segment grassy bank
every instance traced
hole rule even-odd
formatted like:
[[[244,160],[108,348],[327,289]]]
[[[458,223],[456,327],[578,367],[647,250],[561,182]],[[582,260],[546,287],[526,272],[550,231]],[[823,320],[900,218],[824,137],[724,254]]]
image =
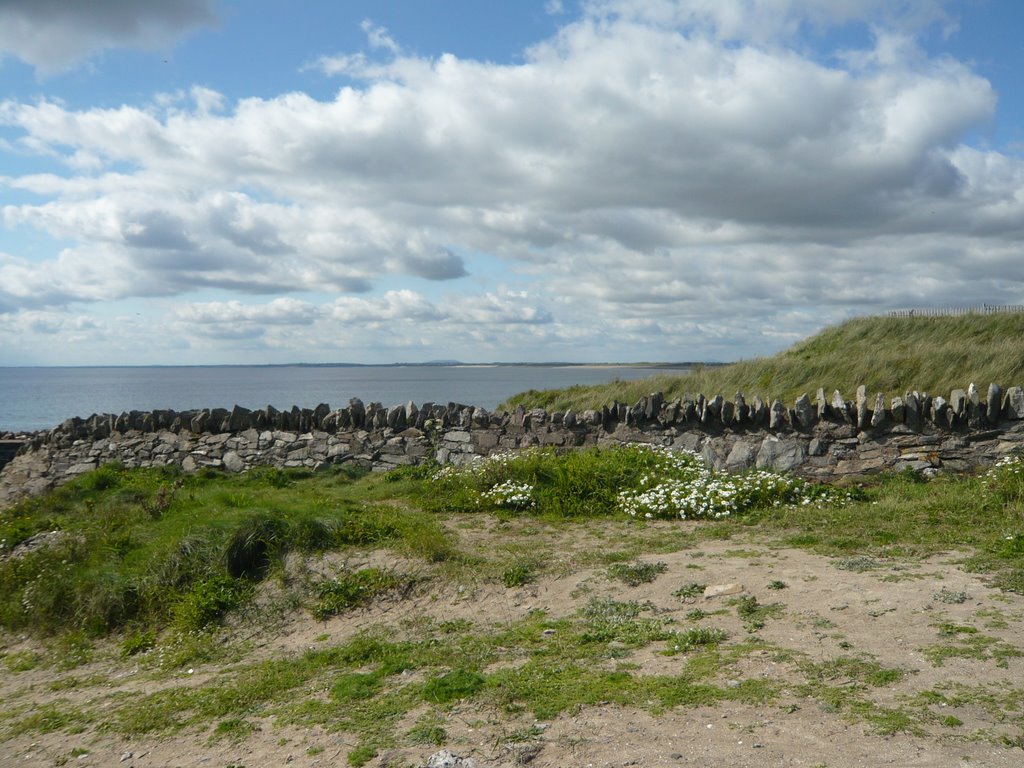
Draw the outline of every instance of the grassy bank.
[[[818,387],[824,387],[828,396],[837,388],[850,400],[857,386],[864,384],[870,392],[901,394],[910,390],[948,395],[951,389],[974,382],[984,391],[992,381],[1007,386],[1024,384],[1024,313],[991,315],[971,314],[952,317],[893,318],[889,317],[858,318],[828,329],[776,355],[700,370],[684,376],[659,375],[645,380],[521,393],[502,404],[501,408],[512,409],[518,405],[556,410],[598,408],[615,400],[631,403],[654,391],[662,391],[669,399],[687,394],[723,395],[729,397],[740,391],[750,400],[755,394],[767,399],[779,397],[790,403],[803,392],[813,396]]]

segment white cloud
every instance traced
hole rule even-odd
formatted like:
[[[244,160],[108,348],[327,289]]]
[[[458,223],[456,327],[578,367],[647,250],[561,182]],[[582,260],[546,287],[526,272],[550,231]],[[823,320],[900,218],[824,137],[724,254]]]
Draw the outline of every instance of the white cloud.
[[[323,102],[299,92],[232,104],[204,89],[139,105],[75,111],[55,102],[3,102],[0,117],[21,150],[65,159],[68,174],[7,177],[1,183],[45,198],[0,208],[6,227],[36,229],[73,243],[51,262],[0,259],[0,313],[144,296],[188,296],[200,287],[235,291],[244,301],[191,304],[173,321],[205,335],[285,344],[300,323],[317,343],[331,345],[341,324],[365,341],[400,327],[424,345],[443,345],[447,335],[470,348],[534,350],[539,357],[664,357],[665,339],[685,338],[686,349],[753,351],[846,315],[906,304],[1023,301],[1024,279],[1012,256],[1024,224],[1024,162],[1010,155],[964,146],[964,135],[993,116],[997,94],[962,62],[929,58],[913,41],[919,25],[948,22],[947,4],[775,0],[686,3],[608,0],[528,51],[522,64],[492,64],[445,55],[430,60],[404,54],[384,29],[367,22],[368,45],[391,56],[385,64],[352,54],[321,60],[321,68],[368,78]],[[802,25],[828,26],[861,19],[876,23],[875,45],[824,64],[781,42]],[[264,296],[319,293],[345,294],[328,304],[278,305]],[[469,255],[503,264],[502,286]],[[429,294],[385,288],[434,280]],[[747,27],[761,17],[774,19],[760,32]]]
[[[367,18],[361,23],[361,28],[366,35],[368,43],[372,49],[384,49],[395,55],[401,53],[401,48],[390,35],[387,28],[376,24]]]
[[[7,54],[21,59],[45,74],[60,71],[102,50],[117,47],[161,48],[171,45],[184,34],[198,27],[214,23],[215,19],[211,0],[160,0],[156,2],[138,2],[134,0],[91,0],[84,2],[61,0],[5,0],[0,5],[0,56]]]

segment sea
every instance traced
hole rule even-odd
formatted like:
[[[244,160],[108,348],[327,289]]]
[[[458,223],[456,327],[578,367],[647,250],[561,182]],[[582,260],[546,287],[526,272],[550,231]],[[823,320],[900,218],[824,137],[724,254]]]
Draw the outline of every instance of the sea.
[[[390,406],[407,402],[475,405],[491,410],[512,395],[532,389],[546,389],[640,379],[663,373],[684,374],[689,370],[685,365],[659,367],[616,365],[404,365],[370,366],[324,365],[100,367],[0,367],[0,433],[45,430],[75,416],[161,409],[182,410],[239,406],[254,409],[270,405],[282,411],[291,407],[312,408],[323,402],[333,407],[345,407],[353,397]]]

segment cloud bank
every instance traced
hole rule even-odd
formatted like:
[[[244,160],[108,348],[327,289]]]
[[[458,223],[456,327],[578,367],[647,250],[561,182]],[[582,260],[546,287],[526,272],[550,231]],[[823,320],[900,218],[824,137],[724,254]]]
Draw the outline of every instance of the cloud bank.
[[[147,298],[179,302],[164,319],[177,335],[204,349],[239,339],[274,350],[303,339],[329,360],[372,353],[388,361],[413,352],[470,359],[728,359],[776,348],[841,317],[902,306],[1021,302],[1024,274],[1015,251],[1024,227],[1024,165],[1016,156],[971,146],[964,138],[994,117],[998,95],[965,62],[927,56],[914,40],[922,28],[955,28],[947,3],[801,0],[591,0],[583,13],[511,64],[407,54],[384,27],[366,21],[367,51],[322,56],[315,67],[343,78],[333,99],[319,100],[300,91],[232,103],[205,88],[112,109],[71,110],[54,101],[0,103],[0,124],[17,133],[16,149],[60,159],[67,172],[0,177],[3,187],[42,199],[0,208],[4,226],[41,232],[71,244],[45,261],[0,254],[0,311],[9,316],[89,312],[90,303]],[[867,48],[812,55],[793,41],[800,31],[853,23],[870,24],[874,42]],[[204,21],[204,3],[169,3],[179,28]],[[237,298],[195,303],[196,291],[228,292]]]
[[[211,0],[160,0],[156,2],[140,2],[133,0],[4,0],[0,5],[0,55],[6,54],[21,59],[43,74],[51,74],[62,70],[105,49],[123,47],[156,49],[168,46],[187,32],[215,21]]]

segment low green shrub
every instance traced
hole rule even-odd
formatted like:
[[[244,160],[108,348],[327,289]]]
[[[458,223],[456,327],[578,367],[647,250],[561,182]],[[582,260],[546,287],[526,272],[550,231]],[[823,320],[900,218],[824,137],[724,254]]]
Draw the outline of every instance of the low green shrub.
[[[182,632],[202,631],[214,623],[219,622],[226,613],[240,604],[246,591],[246,585],[243,581],[227,576],[216,576],[197,583],[187,592],[182,595],[174,606],[173,613],[175,627]]]
[[[833,505],[852,500],[853,492],[827,488],[791,477],[760,471],[738,475],[714,472],[698,454],[636,444],[615,447],[559,452],[550,447],[492,456],[463,467],[444,467],[431,477],[437,492],[423,501],[433,508],[462,511],[489,509],[521,512],[528,510],[565,517],[598,516],[622,513],[641,518],[721,518],[752,510],[784,504]]]
[[[310,611],[317,620],[324,620],[358,606],[365,604],[381,593],[394,589],[401,583],[395,575],[382,569],[373,567],[356,570],[343,570],[334,579],[320,582],[315,586],[316,602]]]

